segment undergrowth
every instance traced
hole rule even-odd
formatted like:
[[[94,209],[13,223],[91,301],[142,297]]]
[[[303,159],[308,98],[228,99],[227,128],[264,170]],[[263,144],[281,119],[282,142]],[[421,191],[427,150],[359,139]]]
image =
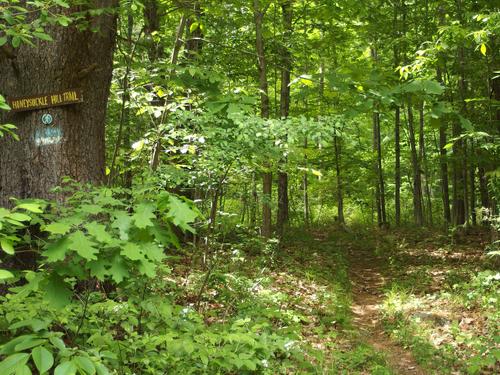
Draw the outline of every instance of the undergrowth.
[[[387,288],[383,309],[386,329],[394,338],[411,349],[417,361],[434,373],[449,373],[456,372],[472,374],[482,374],[497,373],[500,369],[499,304],[498,298],[500,275],[495,269],[495,265],[487,256],[483,238],[488,234],[480,231],[474,235],[469,236],[469,243],[437,234],[432,237],[424,236],[416,231],[408,231],[395,236],[387,236],[384,253],[390,265],[389,269],[392,279]]]

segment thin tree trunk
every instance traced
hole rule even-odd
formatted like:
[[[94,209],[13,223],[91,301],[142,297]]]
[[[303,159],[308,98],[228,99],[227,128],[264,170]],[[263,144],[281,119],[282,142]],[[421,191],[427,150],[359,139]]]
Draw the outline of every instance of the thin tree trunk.
[[[419,108],[419,138],[420,160],[423,167],[424,177],[424,186],[425,198],[427,209],[428,225],[432,226],[433,224],[432,205],[432,201],[430,185],[430,178],[428,165],[427,154],[425,144],[424,121],[424,102],[422,101]]]
[[[202,11],[198,0],[194,0],[191,4],[191,12],[193,16],[188,18],[186,22],[186,56],[188,60],[194,60],[199,58],[201,52],[203,47],[203,31],[199,25],[199,21],[202,16]],[[191,31],[192,25],[198,21],[198,27]]]
[[[268,92],[267,69],[265,54],[263,31],[263,19],[265,11],[261,10],[260,0],[254,0],[254,17],[256,32],[256,49],[258,57],[258,66],[261,107],[261,117],[265,119],[269,118],[270,109]],[[272,213],[271,209],[272,187],[272,172],[270,172],[270,165],[263,166],[267,169],[263,174],[263,179],[262,232],[262,236],[266,238],[270,238],[272,233]]]
[[[181,17],[177,30],[173,49],[171,54],[170,61],[171,66],[173,67],[177,65],[179,53],[183,43],[182,38],[183,33],[185,29],[187,18],[184,13]],[[160,163],[161,143],[161,134],[157,134],[158,138],[154,145],[151,159],[150,163],[150,167],[152,171],[156,171]],[[159,122],[160,124],[164,122],[167,116],[167,110],[164,110]],[[174,68],[172,68],[169,75],[169,81],[175,71]],[[164,106],[166,106],[168,102],[168,96],[165,101]]]
[[[401,108],[398,104],[395,109],[395,118],[394,129],[395,141],[394,145],[395,155],[395,224],[397,227],[401,225],[401,149],[400,140],[401,118]],[[399,21],[400,7],[401,5],[399,0],[394,2],[393,11],[393,26],[394,38],[400,38],[404,33],[403,27],[399,27],[400,23]],[[400,46],[396,43],[393,48],[394,62],[394,68],[397,69],[400,64]]]
[[[490,202],[488,188],[488,183],[485,168],[483,167],[479,167],[478,171],[479,183],[479,188],[481,203],[482,209],[488,209],[490,206]]]
[[[475,174],[476,168],[475,164],[471,162],[469,166],[469,170],[470,202],[470,213],[473,226],[477,225],[476,204],[476,184],[475,182],[476,178]],[[475,155],[474,154],[475,151],[473,142],[471,139],[471,151],[472,155],[471,159],[474,159]]]
[[[252,229],[256,227],[256,220],[257,212],[258,200],[257,185],[257,181],[256,174],[254,171],[252,174],[252,201],[250,211],[250,226]]]
[[[460,139],[454,143],[453,148],[453,221],[454,225],[461,225],[465,223],[467,219],[466,214],[466,197],[463,192],[466,188],[466,175],[464,175],[464,165],[465,161],[464,154],[465,149],[463,141]],[[458,49],[458,56],[457,56],[460,74],[458,91],[460,100],[462,114],[464,114],[466,109],[465,102],[466,87],[465,86],[465,62],[464,47],[461,45]],[[457,119],[453,125],[453,137],[458,138],[461,134],[461,126]],[[458,0],[456,3],[457,7],[457,14],[463,26],[462,1]]]
[[[443,211],[443,216],[446,227],[450,225],[452,221],[450,206],[449,184],[447,152],[445,148],[447,141],[447,129],[448,127],[446,119],[441,119],[439,129],[439,144],[440,166],[441,188]],[[445,13],[444,5],[440,5],[439,10],[439,23],[441,27],[445,24]],[[436,71],[437,81],[442,84],[444,83],[441,63],[439,63]],[[439,58],[444,59],[444,56]]]
[[[149,59],[152,63],[163,57],[163,43],[157,43],[154,39],[154,33],[160,31],[160,14],[158,10],[158,0],[144,0],[144,8],[143,12],[145,25],[144,26],[144,31],[147,38],[147,42],[149,45],[147,50],[148,52]]]
[[[395,216],[396,226],[400,226],[401,222],[401,156],[400,133],[401,118],[400,113],[400,107],[398,106],[395,111]]]
[[[374,164],[374,169],[376,177],[376,196],[378,220],[379,226],[385,226],[387,222],[385,202],[385,184],[383,175],[382,156],[381,138],[380,119],[380,115],[377,108],[375,108],[373,114],[373,149],[376,154],[376,160]],[[376,48],[371,48],[371,56],[375,64],[378,59]]]
[[[341,225],[345,223],[344,212],[342,181],[341,172],[341,147],[340,140],[338,136],[334,136],[335,161],[336,167],[337,189],[337,197],[338,217],[338,221]]]
[[[132,12],[130,9],[127,18],[127,33],[126,52],[124,55],[126,62],[126,67],[124,76],[122,82],[122,88],[123,90],[121,108],[120,120],[117,137],[110,165],[110,172],[108,178],[108,185],[112,185],[118,171],[116,167],[116,161],[121,148],[124,146],[126,153],[130,150],[130,133],[129,129],[130,119],[130,81],[131,65],[132,65],[135,52],[135,47],[132,41],[134,21]],[[132,174],[130,169],[130,165],[127,153],[124,159],[125,179],[124,184],[126,188],[131,188],[132,184]]]
[[[379,175],[378,152],[378,127],[379,113],[374,112],[372,116],[373,126],[373,150],[376,157],[374,161],[375,186],[375,201],[377,216],[377,221],[379,228],[384,224],[382,213],[382,207],[381,196]]]
[[[409,133],[410,147],[413,177],[413,197],[414,219],[416,226],[423,226],[422,194],[421,187],[422,187],[419,160],[416,147],[416,142],[414,124],[414,120],[412,104],[411,97],[408,97],[408,125]]]
[[[308,171],[307,173],[308,165],[308,157],[306,152],[304,155],[304,167],[305,169],[303,175],[303,194],[304,216],[304,221],[307,227],[311,222],[310,217],[309,196],[308,189]],[[304,141],[304,148],[307,153],[308,143],[307,134]]]
[[[290,107],[290,83],[292,63],[291,58],[291,54],[288,47],[292,33],[292,22],[293,18],[292,1],[288,0],[282,4],[283,22],[284,34],[285,36],[281,50],[281,81],[280,104],[280,115],[282,120],[288,118]],[[278,234],[281,238],[284,231],[284,227],[287,223],[289,218],[288,176],[286,172],[282,170],[287,161],[286,157],[280,162],[278,176],[278,199],[277,230]]]

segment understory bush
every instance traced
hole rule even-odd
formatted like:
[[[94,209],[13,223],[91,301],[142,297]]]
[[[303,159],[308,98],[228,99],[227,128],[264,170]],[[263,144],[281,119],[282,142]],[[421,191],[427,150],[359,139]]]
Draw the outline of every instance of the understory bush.
[[[66,181],[66,186],[55,193],[66,196],[65,203],[38,200],[16,201],[13,209],[0,209],[0,244],[3,251],[0,279],[3,284],[0,299],[0,375],[52,372],[56,375],[80,374],[241,373],[256,371],[274,373],[277,368],[302,357],[295,343],[298,335],[284,324],[274,324],[280,320],[279,312],[270,319],[264,306],[238,310],[210,320],[197,310],[197,304],[183,299],[175,280],[170,279],[171,268],[168,259],[182,246],[174,233],[194,231],[192,224],[199,215],[192,203],[179,196],[145,187],[134,192],[123,189],[91,188]],[[15,270],[13,259],[24,253],[33,254],[37,265],[29,270]],[[246,306],[252,306],[252,293],[246,292],[243,301]]]

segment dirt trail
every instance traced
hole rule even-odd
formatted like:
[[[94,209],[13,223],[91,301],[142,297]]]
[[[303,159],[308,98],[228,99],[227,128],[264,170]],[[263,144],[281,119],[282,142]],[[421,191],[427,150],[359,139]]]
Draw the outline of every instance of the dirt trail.
[[[353,287],[352,292],[353,303],[352,307],[353,315],[353,324],[360,332],[363,339],[377,350],[385,355],[391,367],[395,373],[400,374],[423,375],[427,374],[416,362],[411,353],[395,343],[383,331],[379,307],[383,299],[382,292],[382,288],[387,280],[382,273],[381,259],[376,256],[373,251],[356,248],[350,250],[349,254],[350,268],[349,272]]]

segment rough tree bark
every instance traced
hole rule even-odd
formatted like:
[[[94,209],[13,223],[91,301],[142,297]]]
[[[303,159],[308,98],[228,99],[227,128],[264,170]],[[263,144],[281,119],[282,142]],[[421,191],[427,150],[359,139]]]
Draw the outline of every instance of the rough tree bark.
[[[105,157],[105,117],[112,73],[112,63],[116,32],[116,15],[107,14],[90,19],[92,25],[99,29],[94,33],[88,28],[80,32],[77,26],[61,27],[52,25],[47,31],[53,38],[53,42],[37,41],[35,47],[24,45],[16,50],[16,55],[8,57],[0,54],[0,92],[9,98],[44,94],[71,89],[81,89],[85,102],[78,104],[16,113],[12,112],[2,115],[0,121],[17,125],[21,141],[17,142],[8,137],[0,141],[1,156],[0,161],[0,205],[8,205],[10,197],[26,198],[30,197],[55,198],[50,189],[61,183],[61,177],[68,176],[78,181],[100,183],[104,180]],[[45,112],[53,116],[52,133],[58,135],[47,140],[41,139],[48,126],[42,124],[41,117]],[[117,6],[118,0],[102,0],[94,2],[96,8],[113,8]],[[70,13],[83,10],[82,6],[75,6],[60,12]]]

